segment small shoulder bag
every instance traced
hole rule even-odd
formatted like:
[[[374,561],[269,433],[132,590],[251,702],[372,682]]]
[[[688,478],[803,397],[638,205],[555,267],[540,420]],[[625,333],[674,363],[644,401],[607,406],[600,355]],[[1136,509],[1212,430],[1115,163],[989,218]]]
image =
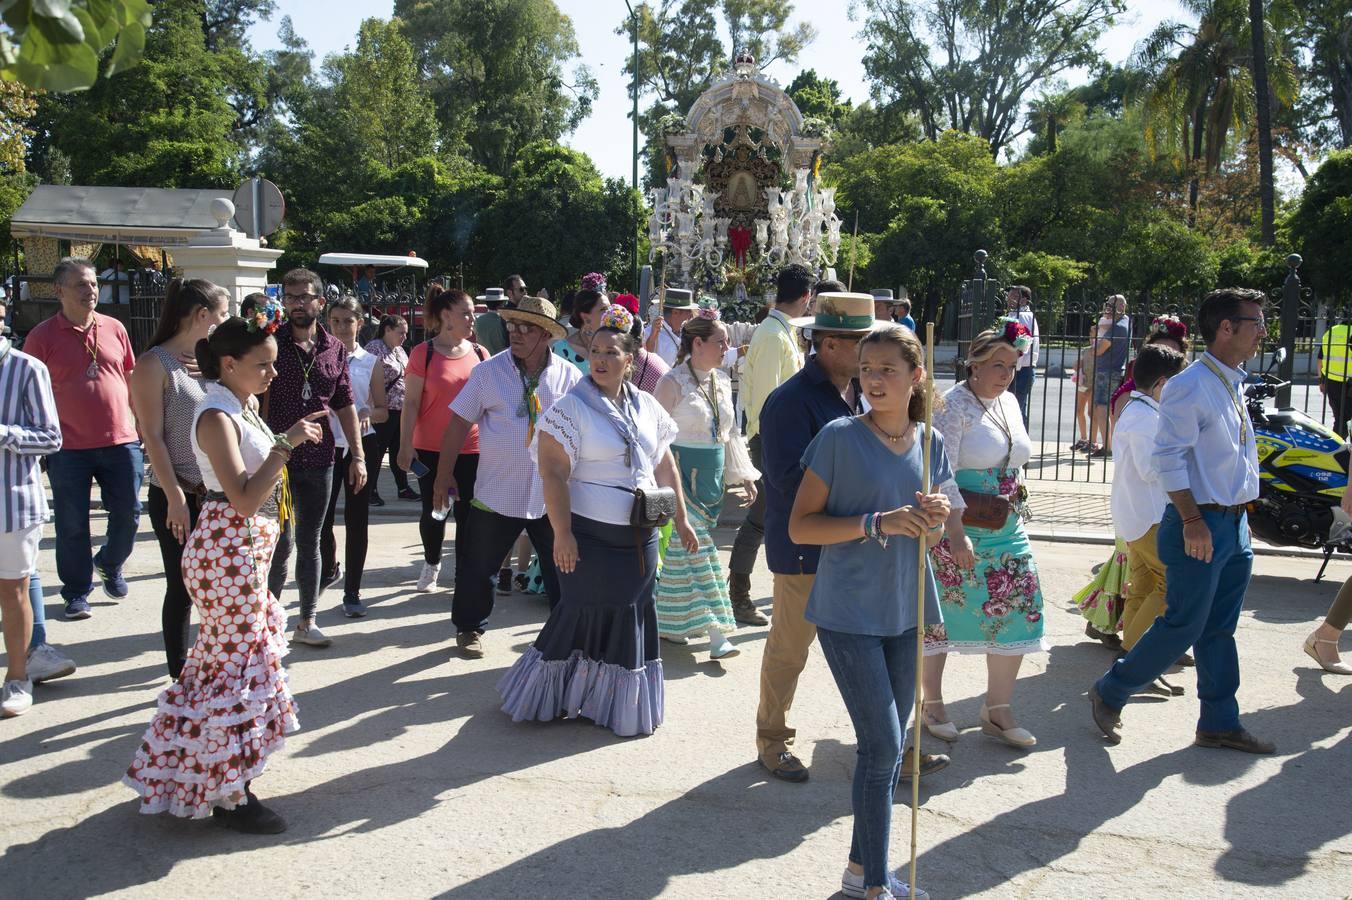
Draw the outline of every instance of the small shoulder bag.
[[[636,425],[622,410],[601,396],[599,391],[589,385],[580,395],[612,424],[625,444],[625,464],[635,476],[636,486],[603,485],[632,494],[634,499],[630,515],[630,524],[637,528],[660,528],[672,521],[676,514],[677,495],[674,489],[665,487],[637,488],[636,453],[641,454]],[[637,390],[627,384],[622,387],[631,404],[637,402]],[[639,472],[645,468],[640,457],[638,462]],[[631,390],[635,396],[628,396]]]

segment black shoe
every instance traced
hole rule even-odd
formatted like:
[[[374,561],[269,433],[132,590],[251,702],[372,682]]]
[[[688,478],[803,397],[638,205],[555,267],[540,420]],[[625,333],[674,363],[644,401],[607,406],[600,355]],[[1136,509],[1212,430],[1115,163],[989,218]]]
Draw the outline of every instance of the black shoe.
[[[384,507],[385,502],[378,493],[372,492],[369,498],[369,505],[373,507]]]
[[[1270,754],[1275,752],[1275,744],[1257,738],[1246,730],[1242,728],[1234,731],[1222,732],[1211,732],[1197,731],[1195,744],[1200,747],[1232,749],[1255,754]]]
[[[346,618],[361,618],[366,616],[367,610],[358,595],[345,595],[343,599],[343,612]]]
[[[341,564],[335,564],[334,569],[322,578],[320,586],[320,593],[328,589],[338,582],[342,576]]]
[[[496,590],[499,595],[510,595],[513,590],[513,571],[508,568],[504,568],[499,571],[496,584]]]
[[[284,819],[275,812],[262,805],[259,800],[251,795],[249,801],[230,811],[216,806],[212,811],[213,821],[218,825],[244,834],[278,834],[284,832],[287,827]]]
[[[407,501],[420,501],[422,496],[411,488],[403,488],[398,491],[398,498]]]

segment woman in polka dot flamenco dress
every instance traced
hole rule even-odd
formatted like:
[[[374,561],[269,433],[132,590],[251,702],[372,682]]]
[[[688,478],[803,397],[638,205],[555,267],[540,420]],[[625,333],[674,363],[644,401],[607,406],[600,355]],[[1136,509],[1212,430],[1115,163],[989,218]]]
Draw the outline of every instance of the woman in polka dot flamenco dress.
[[[179,678],[159,696],[155,715],[123,781],[141,796],[140,811],[194,818],[212,817],[218,824],[246,833],[278,833],[287,827],[279,815],[263,806],[250,790],[251,781],[263,772],[268,756],[283,746],[284,735],[298,729],[296,709],[281,660],[287,650],[284,612],[266,588],[268,568],[287,508],[283,471],[293,446],[320,438],[322,410],[298,422],[284,435],[274,435],[260,419],[252,397],[264,392],[274,376],[277,347],[271,335],[282,320],[280,307],[270,304],[246,319],[230,318],[197,346],[198,365],[208,386],[194,418],[192,444],[207,491],[196,527],[187,539],[182,564],[184,579],[202,624]]]

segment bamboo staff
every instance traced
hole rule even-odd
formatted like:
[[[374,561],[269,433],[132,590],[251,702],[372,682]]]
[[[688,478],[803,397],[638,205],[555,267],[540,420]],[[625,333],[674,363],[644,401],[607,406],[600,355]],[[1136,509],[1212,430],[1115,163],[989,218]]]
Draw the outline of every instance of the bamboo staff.
[[[917,835],[921,754],[923,657],[925,618],[925,603],[927,591],[927,553],[928,535],[922,535],[918,542],[916,644],[912,763],[911,833],[909,879],[910,897],[917,897]],[[928,494],[931,490],[932,423],[934,404],[933,360],[934,352],[934,323],[929,321],[926,325],[924,392],[926,397],[922,482],[921,493]]]
[[[858,210],[856,210],[852,241],[851,244],[851,255],[850,266],[847,283],[847,291],[852,291],[852,283],[857,255],[857,244],[859,220]]]

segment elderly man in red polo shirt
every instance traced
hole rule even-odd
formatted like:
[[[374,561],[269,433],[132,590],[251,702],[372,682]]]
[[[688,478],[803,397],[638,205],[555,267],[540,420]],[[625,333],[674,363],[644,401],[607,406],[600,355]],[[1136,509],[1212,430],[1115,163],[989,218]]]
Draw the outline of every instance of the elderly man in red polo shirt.
[[[140,515],[139,491],[144,470],[143,455],[130,405],[128,378],[135,361],[127,331],[118,320],[96,312],[99,296],[94,267],[86,258],[62,258],[53,273],[55,292],[62,309],[29,332],[23,351],[43,362],[50,372],[62,433],[62,449],[48,457],[48,475],[54,499],[57,573],[61,581],[66,620],[90,618],[89,597],[96,572],[106,596],[117,601],[129,595],[121,567],[132,551]],[[97,482],[108,518],[104,546],[93,554],[90,531],[90,500],[92,483]]]

